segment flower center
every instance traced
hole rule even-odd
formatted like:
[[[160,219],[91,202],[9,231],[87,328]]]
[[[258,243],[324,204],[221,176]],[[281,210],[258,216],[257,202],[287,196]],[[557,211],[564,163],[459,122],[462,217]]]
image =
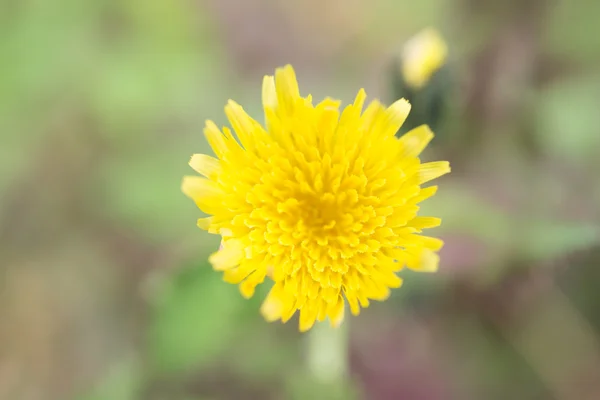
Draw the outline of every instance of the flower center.
[[[356,264],[365,261],[355,259],[357,254],[372,251],[376,244],[372,237],[376,227],[385,224],[385,218],[379,218],[376,206],[380,199],[370,194],[366,176],[354,176],[341,179],[331,179],[327,182],[317,183],[309,186],[301,182],[289,187],[286,200],[277,203],[277,211],[281,218],[278,226],[281,230],[279,235],[270,236],[278,241],[272,244],[273,250],[280,254],[288,254],[289,265],[285,273],[290,274],[302,269],[307,272],[317,281],[329,286],[328,282],[333,275],[336,282],[341,280],[340,274],[345,274]]]

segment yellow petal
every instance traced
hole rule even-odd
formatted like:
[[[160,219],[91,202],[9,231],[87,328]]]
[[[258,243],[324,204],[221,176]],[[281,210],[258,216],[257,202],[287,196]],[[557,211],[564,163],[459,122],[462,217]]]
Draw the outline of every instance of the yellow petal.
[[[240,291],[243,297],[247,299],[251,298],[254,295],[256,286],[264,281],[265,273],[255,270],[252,274],[247,277],[240,285]]]
[[[318,118],[316,122],[316,127],[325,140],[330,140],[330,136],[335,132],[339,119],[339,111],[340,101],[329,98],[325,98],[322,102],[318,104],[316,108],[319,110]],[[331,154],[326,153],[327,157]]]
[[[432,139],[434,135],[428,125],[422,125],[411,130],[402,136],[399,140],[401,147],[401,151],[399,155],[402,158],[411,158],[418,157]]]
[[[390,289],[387,287],[380,287],[374,290],[370,291],[369,291],[368,295],[371,299],[379,301],[383,301],[389,298],[389,297],[391,293]]]
[[[367,96],[365,91],[362,87],[358,92],[353,103],[353,105],[359,112],[362,111],[366,97]]]
[[[232,284],[238,284],[244,280],[247,275],[245,272],[236,267],[224,271],[223,276],[223,281]]]
[[[420,272],[426,272],[430,273],[438,271],[439,259],[439,255],[431,250],[425,249],[416,257],[411,257],[410,262],[407,263],[407,267],[413,270]]]
[[[284,310],[285,304],[284,297],[285,295],[281,284],[277,282],[270,291],[265,300],[261,306],[260,311],[263,316],[268,322],[272,322],[280,319]]]
[[[411,221],[407,225],[414,228],[419,232],[423,229],[431,228],[439,226],[441,223],[441,219],[434,217],[416,217]]]
[[[264,108],[276,108],[278,103],[277,102],[277,95],[275,85],[275,81],[273,76],[266,76],[263,78],[262,93],[262,100]]]
[[[426,248],[434,251],[438,251],[442,248],[444,244],[443,240],[436,238],[425,236],[419,236],[419,239],[423,244]]]
[[[355,125],[359,119],[363,108],[366,97],[366,93],[364,89],[360,89],[355,99],[353,104],[348,105],[344,108],[339,120],[338,125],[338,130],[342,129],[345,127],[351,127]]]
[[[383,272],[381,277],[386,286],[390,288],[399,288],[401,287],[403,283],[403,279],[398,276],[397,274],[390,270],[391,271],[385,271]]]
[[[196,171],[207,178],[214,180],[221,170],[221,168],[219,160],[213,157],[203,154],[194,154],[190,160],[189,165]]]
[[[395,102],[390,106],[386,110],[388,120],[387,122],[388,126],[385,127],[388,134],[395,135],[398,130],[403,124],[407,118],[411,110],[411,106],[409,102],[405,99],[400,99]]]
[[[347,292],[345,293],[350,309],[351,313],[355,316],[358,316],[360,313],[360,309],[357,298],[355,292]]]
[[[446,174],[450,172],[450,164],[446,161],[439,161],[426,163],[421,164],[418,171],[419,180],[419,184],[422,184]]]
[[[316,321],[318,309],[309,303],[300,309],[299,328],[300,332],[305,332],[311,329]]]
[[[196,176],[186,176],[183,180],[181,189],[184,194],[194,200],[199,208],[204,212],[208,214],[213,214],[222,207],[221,202],[222,202],[223,192],[215,182]]]
[[[254,130],[256,123],[244,110],[240,105],[230,99],[225,108],[226,115],[231,125],[242,145],[247,149],[251,142],[250,138]]]
[[[426,188],[422,188],[417,196],[413,197],[410,201],[411,203],[416,204],[429,198],[434,195],[437,191],[438,187],[436,186],[431,186]]]
[[[327,316],[327,312],[329,307],[329,304],[323,299],[319,300],[321,301],[317,300],[318,304],[317,322],[321,322],[324,321]]]
[[[375,125],[379,119],[384,113],[385,109],[381,103],[377,100],[372,100],[367,106],[360,118],[360,122],[362,129],[364,129],[368,132],[373,131]],[[356,133],[359,134],[358,130]]]
[[[213,121],[207,120],[205,124],[204,133],[207,140],[209,144],[217,156],[222,159],[224,155],[228,152],[228,148],[225,137]]]
[[[291,319],[296,312],[298,308],[296,305],[296,301],[292,299],[288,298],[287,302],[284,305],[283,311],[281,316],[281,320],[284,324],[285,323]]]
[[[292,112],[295,107],[296,100],[300,97],[298,85],[295,72],[291,65],[286,65],[285,67],[277,69],[275,75],[275,83],[279,108],[280,107],[288,113]]]
[[[330,309],[328,313],[330,320],[330,325],[333,327],[339,327],[344,319],[345,303],[343,297],[339,295],[337,300]]]
[[[199,218],[197,221],[197,226],[201,229],[209,231],[210,229],[213,219],[212,217],[208,217],[206,218]]]
[[[223,242],[223,245],[220,250],[214,253],[209,257],[209,261],[215,270],[222,271],[236,267],[244,257],[244,245],[238,240],[229,240]]]

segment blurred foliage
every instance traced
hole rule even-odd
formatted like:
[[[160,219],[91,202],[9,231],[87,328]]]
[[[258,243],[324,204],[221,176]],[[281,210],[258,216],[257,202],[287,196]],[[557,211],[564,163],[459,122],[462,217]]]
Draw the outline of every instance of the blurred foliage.
[[[542,143],[549,153],[565,160],[575,160],[586,164],[596,158],[596,153],[595,149],[600,148],[600,135],[595,127],[600,125],[600,115],[595,107],[597,96],[600,90],[600,75],[592,74],[561,81],[541,91],[536,97],[538,105],[536,119],[539,127],[538,131],[543,137]],[[574,98],[578,99],[575,103]]]
[[[142,385],[139,363],[132,359],[130,360],[123,360],[113,368],[109,372],[102,383],[94,390],[90,394],[80,397],[81,400],[102,400],[106,399],[117,400],[129,400],[138,398]]]
[[[173,371],[180,371],[198,365],[203,365],[223,353],[227,346],[235,337],[235,329],[242,304],[238,300],[239,295],[235,286],[228,287],[220,284],[221,279],[207,264],[194,268],[190,268],[175,277],[174,282],[167,283],[163,293],[158,298],[152,324],[149,328],[149,356],[157,368]]]
[[[382,399],[598,399],[600,366],[597,338],[600,316],[596,283],[598,262],[600,183],[597,178],[600,116],[596,109],[600,88],[597,15],[600,3],[590,0],[566,2],[538,1],[451,1],[297,2],[254,0],[244,4],[212,0],[189,2],[8,0],[0,3],[0,279],[3,322],[0,326],[0,399],[161,400],[353,398]],[[350,351],[352,385],[328,386],[306,374],[303,341],[294,319],[286,325],[265,323],[257,312],[268,288],[261,288],[252,300],[246,300],[205,262],[220,241],[196,229],[197,208],[180,193],[179,186],[192,153],[210,151],[201,133],[205,118],[224,124],[223,105],[233,97],[260,121],[260,78],[277,66],[293,60],[302,82],[318,97],[328,95],[349,100],[362,85],[371,96],[386,99],[391,91],[390,60],[406,39],[425,26],[437,26],[448,35],[452,62],[442,86],[430,86],[422,99],[413,99],[416,117],[435,124],[440,140],[430,151],[449,159],[455,171],[440,184],[439,195],[426,203],[422,213],[443,216],[444,224],[435,232],[447,241],[438,275],[405,274],[405,287],[393,293],[393,301],[375,305],[350,322],[353,332]],[[431,121],[431,99],[450,105],[437,121]],[[524,149],[522,137],[529,136],[534,152]]]

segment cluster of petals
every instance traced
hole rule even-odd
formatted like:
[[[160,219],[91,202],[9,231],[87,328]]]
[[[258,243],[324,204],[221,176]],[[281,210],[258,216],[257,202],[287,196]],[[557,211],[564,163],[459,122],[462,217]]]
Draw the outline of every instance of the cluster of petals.
[[[206,121],[205,135],[216,157],[195,153],[189,164],[202,176],[186,176],[181,188],[207,216],[198,220],[198,227],[222,236],[222,247],[208,258],[214,269],[223,272],[225,281],[238,285],[243,296],[252,297],[258,284],[270,282],[272,287],[261,308],[262,315],[269,321],[287,321],[299,310],[299,329],[304,332],[327,317],[335,327],[343,321],[346,302],[355,316],[373,300],[382,301],[403,282],[398,273],[405,268],[425,272],[437,271],[441,240],[421,234],[423,230],[440,225],[440,218],[418,215],[419,203],[435,194],[437,186],[421,187],[426,183],[450,171],[449,163],[443,161],[422,163],[418,157],[434,136],[426,125],[415,128],[399,138],[395,136],[410,111],[410,105],[404,98],[387,107],[375,100],[364,107],[366,95],[363,89],[359,91],[353,103],[341,109],[340,101],[328,98],[313,106],[311,96],[301,97],[293,68],[289,65],[276,70],[275,76],[265,76],[263,84],[264,125],[252,118],[235,102],[229,101],[224,110],[232,127],[219,129],[212,121]]]

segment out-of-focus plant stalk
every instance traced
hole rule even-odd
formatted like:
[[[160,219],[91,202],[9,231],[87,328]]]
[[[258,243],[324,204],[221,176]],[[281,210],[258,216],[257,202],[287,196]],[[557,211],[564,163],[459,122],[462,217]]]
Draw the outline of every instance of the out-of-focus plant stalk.
[[[348,360],[348,351],[349,321],[345,321],[339,327],[333,328],[327,323],[317,323],[308,334],[307,351],[307,367],[311,375],[317,380],[325,384],[342,384],[347,380],[349,371]]]

